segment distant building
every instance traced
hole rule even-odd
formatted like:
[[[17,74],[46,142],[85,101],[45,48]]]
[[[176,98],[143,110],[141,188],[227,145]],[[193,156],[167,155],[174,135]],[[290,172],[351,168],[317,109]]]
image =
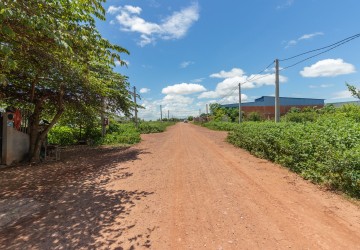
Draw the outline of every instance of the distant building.
[[[346,102],[329,103],[326,104],[330,105],[330,104],[337,108],[347,104],[351,104],[360,106],[360,101],[348,101]]]
[[[263,96],[256,99],[252,102],[241,103],[241,110],[246,114],[252,112],[257,112],[261,114],[266,118],[273,118],[275,115],[275,96]],[[287,113],[292,107],[296,107],[302,109],[306,107],[311,107],[322,108],[324,105],[324,99],[303,98],[283,97],[279,97],[280,107],[280,114],[282,115]],[[222,107],[231,108],[238,108],[238,102],[233,104],[228,104],[222,105]]]

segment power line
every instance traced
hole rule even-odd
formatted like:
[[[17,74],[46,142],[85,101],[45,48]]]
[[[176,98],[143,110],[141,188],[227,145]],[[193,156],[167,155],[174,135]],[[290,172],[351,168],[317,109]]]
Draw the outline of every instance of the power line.
[[[282,71],[295,66],[301,63],[317,56],[323,54],[336,48],[346,43],[350,42],[350,41],[359,37],[360,37],[360,33],[358,36],[351,39],[338,44],[337,45],[330,48],[326,50],[309,57],[308,57],[293,64],[288,66],[281,69],[280,71]]]
[[[275,63],[274,62],[273,60],[269,65],[262,70],[255,74],[250,78],[246,78],[246,80],[244,82],[240,83],[242,85],[246,83],[251,81],[255,81],[265,77],[267,77],[271,74],[267,74],[262,76],[256,77],[259,75],[264,72]],[[234,88],[226,94],[225,95],[221,95],[220,100],[218,103],[221,104],[224,102],[220,101],[227,97],[231,96],[238,88],[238,85],[236,85],[235,88]]]
[[[357,38],[360,37],[360,33],[359,33],[352,36],[348,37],[330,45],[316,49],[301,53],[297,55],[289,57],[290,58],[280,59],[279,58],[280,63],[281,61],[285,61],[293,59],[303,55],[311,53],[325,49],[332,47],[334,48],[332,48],[324,52],[324,53],[343,44],[351,41],[352,40]],[[321,54],[320,52],[319,54]]]

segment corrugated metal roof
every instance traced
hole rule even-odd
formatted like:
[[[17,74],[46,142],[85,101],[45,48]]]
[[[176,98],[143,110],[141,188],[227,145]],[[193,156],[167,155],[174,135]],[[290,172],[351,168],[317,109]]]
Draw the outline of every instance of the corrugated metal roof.
[[[310,105],[308,106],[313,106],[320,105],[318,106],[324,105],[324,100],[326,99],[305,98],[282,97],[281,97],[279,97],[280,105],[287,106],[293,106],[291,105],[298,106],[305,106]],[[273,96],[263,96],[259,98],[256,98],[254,102],[250,102],[242,103],[241,105],[245,107],[246,106],[274,106],[275,104],[275,97]],[[238,107],[238,103],[233,103],[235,104],[227,104],[221,106],[225,107]]]

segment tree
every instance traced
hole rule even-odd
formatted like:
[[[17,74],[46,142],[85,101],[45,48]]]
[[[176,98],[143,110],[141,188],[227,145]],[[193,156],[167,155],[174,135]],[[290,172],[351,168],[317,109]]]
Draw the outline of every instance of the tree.
[[[351,92],[352,96],[358,99],[360,99],[360,90],[358,89],[354,86],[347,83],[346,84],[347,86],[349,91]]]
[[[220,104],[218,103],[212,103],[209,105],[210,109],[210,113],[214,115],[214,112],[215,114],[217,110],[222,108]]]
[[[16,0],[2,0],[0,4],[0,84],[1,102],[30,110],[31,114],[29,121],[30,129],[30,146],[29,153],[31,161],[38,161],[41,144],[44,140],[48,132],[57,122],[66,109],[80,110],[90,106],[95,110],[100,111],[102,98],[106,100],[107,109],[112,112],[122,112],[126,114],[134,107],[127,89],[128,85],[127,78],[113,71],[115,59],[124,65],[120,57],[120,53],[129,53],[126,49],[112,44],[101,36],[95,26],[95,17],[101,20],[105,20],[105,11],[102,6],[103,0],[88,0],[80,1],[58,0]],[[41,129],[38,124],[45,117],[49,117],[50,124]]]

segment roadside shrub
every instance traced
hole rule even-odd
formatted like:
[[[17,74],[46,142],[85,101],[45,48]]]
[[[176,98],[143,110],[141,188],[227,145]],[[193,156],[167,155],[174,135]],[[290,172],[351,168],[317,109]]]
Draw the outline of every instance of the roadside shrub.
[[[349,119],[344,119],[328,118],[312,123],[293,123],[289,122],[277,123],[266,122],[262,123],[244,123],[229,133],[228,140],[231,143],[247,150],[258,157],[265,158],[278,163],[300,174],[305,178],[317,183],[322,183],[334,189],[340,190],[360,199],[360,124],[356,123]]]
[[[217,130],[227,131],[231,131],[237,128],[238,126],[238,124],[236,123],[226,122],[213,121],[205,123],[204,123],[201,125],[210,129]]]
[[[313,122],[304,121],[302,122],[286,122],[276,123],[268,121],[262,122],[245,122],[240,124],[220,122],[210,122],[203,125],[212,129],[229,131],[227,140],[234,145],[245,149],[256,156],[267,159],[280,164],[299,174],[312,182],[322,184],[332,189],[341,191],[359,199],[360,197],[360,123],[356,122],[356,117],[347,113],[337,111],[337,113],[332,115],[324,115]]]
[[[314,112],[292,112],[288,113],[282,117],[282,119],[288,122],[296,122],[300,123],[307,122],[313,122],[317,120],[318,116],[318,114],[317,113],[313,111]]]
[[[110,124],[107,135],[103,138],[100,141],[101,144],[111,145],[109,144],[134,144],[140,142],[141,140],[140,134],[132,123],[127,123],[123,124],[117,123],[113,123],[112,127]]]
[[[263,118],[260,114],[259,112],[250,112],[250,113],[246,115],[246,120],[249,121],[262,121],[263,119]]]
[[[67,145],[71,145],[76,143],[75,130],[67,126],[54,126],[50,131],[48,135],[48,143],[53,144],[58,144],[63,146]]]
[[[168,126],[176,124],[173,122],[143,122],[139,124],[139,128],[138,129],[141,134],[145,134],[154,133],[164,132]]]

